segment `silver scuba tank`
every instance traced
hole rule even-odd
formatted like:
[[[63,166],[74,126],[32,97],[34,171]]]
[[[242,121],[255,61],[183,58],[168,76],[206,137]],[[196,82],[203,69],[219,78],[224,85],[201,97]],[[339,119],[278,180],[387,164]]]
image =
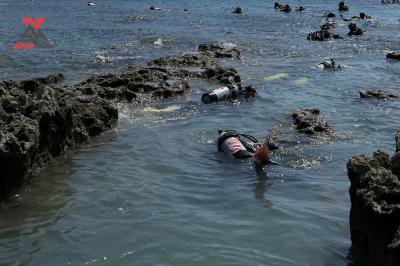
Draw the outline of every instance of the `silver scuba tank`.
[[[227,99],[238,96],[240,92],[238,87],[235,85],[229,84],[231,85],[226,85],[217,89],[214,90],[210,93],[206,93],[202,95],[202,102],[206,104],[211,104],[209,103],[221,101]]]
[[[218,149],[223,152],[230,155],[235,158],[237,158],[244,159],[253,157],[253,156],[246,148],[243,144],[240,139],[240,134],[237,132],[233,130],[229,130],[225,131],[220,130],[219,132],[218,145]]]

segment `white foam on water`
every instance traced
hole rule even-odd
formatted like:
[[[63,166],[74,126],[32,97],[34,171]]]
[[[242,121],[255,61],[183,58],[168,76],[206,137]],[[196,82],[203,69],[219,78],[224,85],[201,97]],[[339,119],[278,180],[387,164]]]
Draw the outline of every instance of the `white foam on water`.
[[[281,79],[286,78],[290,77],[289,76],[288,73],[279,73],[271,75],[264,77],[264,79],[262,80],[267,81],[272,81]]]

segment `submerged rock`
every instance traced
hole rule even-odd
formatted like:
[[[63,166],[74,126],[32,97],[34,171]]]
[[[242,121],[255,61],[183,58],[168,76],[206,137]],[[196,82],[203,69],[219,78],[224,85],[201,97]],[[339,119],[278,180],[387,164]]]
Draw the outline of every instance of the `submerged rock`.
[[[292,117],[294,121],[295,126],[298,131],[306,134],[311,135],[318,133],[327,133],[331,131],[331,129],[328,123],[324,120],[320,114],[320,110],[315,108],[311,109],[302,109],[298,110],[292,114]]]
[[[359,155],[352,158],[347,164],[348,176],[351,182],[350,193],[351,206],[350,215],[350,226],[352,245],[349,251],[349,257],[352,262],[348,265],[381,266],[395,266],[400,265],[400,183],[399,179],[400,169],[400,133],[396,134],[396,154],[391,159],[385,152],[379,151],[375,152],[371,158],[364,155]]]
[[[198,46],[198,52],[184,54],[182,55],[175,55],[167,57],[154,60],[148,63],[151,65],[166,66],[179,67],[189,66],[208,67],[212,67],[217,65],[216,58],[227,58],[240,59],[240,52],[239,48],[235,45],[231,43],[214,43],[212,44],[203,44]]]
[[[360,91],[360,97],[363,98],[367,98],[384,99],[395,99],[399,96],[389,91],[383,90],[362,90],[364,91]]]
[[[104,99],[122,102],[120,101],[126,102],[152,100],[159,98],[167,98],[185,93],[189,86],[188,82],[184,73],[182,72],[178,73],[162,68],[143,66],[131,66],[119,73],[103,75],[93,75],[81,83],[75,86],[75,89],[86,95],[96,95]]]
[[[191,66],[206,67],[210,67],[216,64],[215,60],[214,62],[214,57],[210,57],[209,55],[202,53],[187,53],[189,54],[179,55],[174,55],[163,58],[160,58],[152,61],[148,63],[149,65],[166,66],[178,67]]]
[[[230,43],[215,43],[213,44],[205,44],[199,45],[198,50],[199,52],[207,54],[212,57],[217,58],[229,58],[240,59],[240,51],[237,45]]]

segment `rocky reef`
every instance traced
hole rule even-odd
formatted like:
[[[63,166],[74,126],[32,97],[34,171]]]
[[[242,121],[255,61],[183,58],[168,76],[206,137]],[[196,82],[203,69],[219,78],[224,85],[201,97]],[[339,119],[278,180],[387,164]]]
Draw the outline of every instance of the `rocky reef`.
[[[367,98],[384,99],[394,99],[398,98],[398,95],[397,95],[392,92],[385,90],[362,90],[364,91],[360,91],[360,97],[363,98]]]
[[[198,52],[154,60],[145,65],[132,65],[115,74],[93,75],[78,84],[71,86],[64,86],[57,84],[65,78],[62,74],[53,75],[43,78],[37,78],[19,81],[0,81],[0,201],[5,199],[24,184],[42,168],[63,152],[68,147],[109,130],[114,125],[118,118],[117,102],[146,102],[184,94],[190,87],[189,81],[194,78],[210,80],[225,84],[233,84],[241,86],[241,79],[235,69],[220,66],[216,60],[218,58],[227,58],[238,59],[240,54],[239,49],[233,44],[218,43],[209,45],[200,45]],[[202,71],[188,70],[183,67],[202,67]]]
[[[396,266],[400,265],[400,182],[399,178],[400,174],[400,131],[396,136],[396,153],[390,158],[388,154],[382,151],[375,152],[371,158],[364,155],[359,155],[352,158],[347,164],[348,176],[351,182],[350,193],[351,206],[350,215],[350,226],[352,245],[349,252],[349,257],[351,261],[350,265],[377,266]]]
[[[320,110],[315,108],[310,109],[300,109],[293,113],[292,116],[296,128],[299,132],[304,133],[308,135],[311,135],[319,133],[328,133],[332,130],[329,125],[320,114]]]

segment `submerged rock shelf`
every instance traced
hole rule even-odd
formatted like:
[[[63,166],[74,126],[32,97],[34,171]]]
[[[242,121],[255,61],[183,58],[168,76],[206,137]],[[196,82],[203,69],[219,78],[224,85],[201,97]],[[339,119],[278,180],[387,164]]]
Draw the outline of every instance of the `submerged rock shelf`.
[[[7,199],[11,193],[18,189],[54,158],[58,156],[68,147],[109,130],[118,119],[118,112],[115,103],[120,102],[147,102],[184,94],[190,88],[189,80],[196,78],[215,81],[225,84],[234,84],[241,87],[240,77],[235,69],[222,67],[216,62],[216,58],[225,57],[239,59],[239,49],[233,44],[214,44],[210,45],[200,45],[198,53],[187,54],[160,59],[150,62],[146,65],[131,65],[117,74],[93,75],[77,85],[69,86],[57,85],[65,77],[61,74],[53,75],[43,78],[37,78],[20,81],[0,81],[0,201]],[[197,72],[185,70],[182,66],[203,66],[203,71]]]

